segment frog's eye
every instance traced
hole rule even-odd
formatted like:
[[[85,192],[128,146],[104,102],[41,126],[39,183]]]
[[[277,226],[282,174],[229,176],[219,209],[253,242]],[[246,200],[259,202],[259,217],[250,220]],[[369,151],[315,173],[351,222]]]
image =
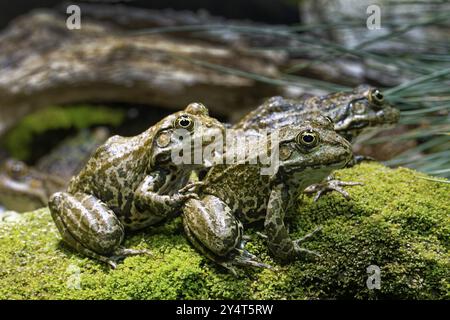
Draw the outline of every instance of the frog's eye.
[[[188,115],[181,115],[176,119],[174,124],[175,128],[180,129],[185,129],[191,131],[193,130],[194,126],[194,120]]]
[[[23,162],[11,160],[6,163],[6,168],[9,174],[13,177],[20,177],[26,174],[27,172],[27,167]]]
[[[301,144],[307,147],[313,147],[317,145],[319,141],[319,137],[317,133],[311,130],[306,130],[308,131],[304,131],[298,134],[296,138],[297,143]]]
[[[384,100],[384,96],[381,92],[381,91],[377,89],[374,89],[370,91],[369,94],[368,99],[369,97],[369,102],[376,104],[382,104]]]

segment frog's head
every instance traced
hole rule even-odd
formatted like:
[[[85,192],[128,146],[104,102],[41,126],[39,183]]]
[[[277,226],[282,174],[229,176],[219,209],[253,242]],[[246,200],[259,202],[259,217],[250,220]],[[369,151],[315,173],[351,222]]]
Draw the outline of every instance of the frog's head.
[[[3,162],[0,167],[0,201],[6,208],[20,212],[31,211],[37,209],[46,205],[47,198],[44,194],[44,185],[45,181],[35,178],[31,169],[24,163],[18,160],[8,159]]]
[[[311,115],[303,122],[295,126],[287,126],[280,129],[279,134],[279,159],[281,172],[290,175],[297,173],[307,171],[309,175],[312,171],[321,172],[325,176],[332,170],[344,167],[352,159],[352,151],[351,144],[334,130],[334,125],[332,121],[329,117],[317,114]]]
[[[379,127],[388,126],[397,123],[399,118],[399,111],[391,106],[385,99],[383,93],[379,90],[369,86],[364,85],[356,87],[353,91],[345,92],[333,93],[322,98],[320,103],[323,107],[321,108],[322,112],[333,119],[335,123],[335,130],[345,137],[350,141],[362,132],[375,127]]]
[[[29,173],[29,169],[27,165],[21,161],[13,159],[7,159],[1,164],[0,169],[0,173],[7,176],[11,179],[19,181],[28,176]]]
[[[190,103],[184,110],[168,116],[162,120],[155,126],[156,130],[153,141],[151,165],[160,164],[171,164],[173,161],[172,156],[173,150],[182,150],[186,146],[186,141],[190,141],[191,155],[194,155],[194,152],[201,152],[200,155],[203,155],[203,148],[210,144],[217,135],[222,135],[225,129],[223,124],[216,119],[209,116],[208,110],[202,103]],[[192,157],[191,164],[199,168],[210,165],[210,163],[206,163],[203,156],[199,157],[201,163],[196,163]],[[193,150],[198,146],[202,150]]]

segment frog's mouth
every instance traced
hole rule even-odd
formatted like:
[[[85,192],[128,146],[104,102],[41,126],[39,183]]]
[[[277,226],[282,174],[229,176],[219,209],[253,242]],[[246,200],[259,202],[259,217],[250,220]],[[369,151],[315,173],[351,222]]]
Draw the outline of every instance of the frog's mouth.
[[[345,166],[351,159],[346,158],[344,159],[343,159],[335,161],[323,163],[317,165],[309,166],[309,168],[316,169],[320,169],[325,167],[330,168],[341,168]]]
[[[334,161],[321,163],[313,165],[304,165],[294,166],[284,167],[281,169],[287,173],[309,169],[314,170],[319,170],[325,168],[327,168],[331,170],[345,167],[351,160],[351,158],[344,158],[346,159],[342,159]]]
[[[352,123],[351,126],[350,130],[353,131],[360,130],[366,127],[370,126],[370,121],[366,120],[360,120]]]

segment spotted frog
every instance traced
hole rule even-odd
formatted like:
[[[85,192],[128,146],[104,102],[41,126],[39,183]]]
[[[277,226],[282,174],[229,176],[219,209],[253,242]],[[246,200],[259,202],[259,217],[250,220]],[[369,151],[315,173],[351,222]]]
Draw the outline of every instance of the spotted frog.
[[[288,125],[295,125],[303,121],[304,116],[316,113],[321,113],[330,118],[334,123],[334,129],[342,136],[351,142],[361,135],[380,128],[390,126],[398,122],[399,116],[399,111],[388,103],[379,89],[365,85],[361,85],[348,92],[337,92],[322,96],[308,96],[301,100],[285,99],[281,97],[273,97],[251,112],[231,128],[247,131],[251,131],[264,129],[271,130]],[[316,193],[315,200],[327,192],[335,190],[348,199],[350,195],[341,187],[346,186],[360,185],[362,183],[336,180],[330,175],[324,182],[312,185],[304,191],[308,193]],[[348,167],[368,158],[360,156],[354,156],[353,160],[349,162]]]
[[[30,211],[47,206],[48,199],[51,194],[65,189],[71,177],[78,173],[98,146],[106,141],[109,131],[105,128],[100,127],[93,130],[83,130],[75,136],[64,140],[54,149],[47,155],[38,160],[35,166],[29,166],[21,161],[13,159],[8,159],[1,164],[0,168],[0,203],[8,209],[20,212]]]
[[[193,245],[209,258],[234,272],[234,265],[268,267],[243,248],[243,228],[241,223],[248,223],[263,220],[269,248],[274,256],[283,260],[295,259],[299,254],[312,251],[302,248],[298,245],[303,239],[292,240],[284,223],[285,215],[290,212],[300,192],[306,187],[323,179],[333,170],[342,168],[352,159],[351,144],[334,131],[334,125],[328,117],[317,115],[308,120],[298,121],[295,126],[286,126],[279,128],[279,143],[258,147],[246,163],[228,164],[216,164],[207,174],[199,191],[199,199],[189,199],[183,207],[183,224],[187,235]],[[269,150],[273,152],[277,144],[279,151],[279,166],[277,170],[267,175],[261,175],[261,164],[254,160]]]
[[[13,159],[8,159],[2,163],[0,170],[0,202],[5,208],[19,212],[31,211],[47,205],[48,197],[53,193],[64,188],[65,182],[59,178],[39,171],[27,165],[21,161]]]
[[[193,139],[203,136],[202,141],[208,141],[210,135],[215,136],[218,130],[223,132],[223,125],[214,118],[209,117],[207,108],[199,103],[192,103],[184,110],[168,116],[144,132],[134,137],[112,136],[105,144],[100,146],[79,174],[70,181],[67,192],[59,192],[50,197],[49,206],[53,218],[64,241],[81,253],[104,262],[115,268],[117,260],[130,255],[147,254],[146,250],[131,250],[121,246],[126,230],[138,230],[172,217],[181,212],[180,208],[189,199],[197,198],[195,191],[196,183],[188,183],[191,171],[203,167],[203,163],[198,164],[176,165],[172,160],[172,151],[182,143],[182,137],[174,132],[178,129],[184,129]]]
[[[273,129],[302,122],[305,115],[318,112],[331,118],[334,123],[334,128],[338,133],[351,142],[362,133],[372,130],[372,129],[392,125],[398,122],[399,116],[399,111],[393,107],[386,101],[382,92],[378,89],[365,85],[357,87],[351,91],[337,92],[322,96],[311,96],[305,99],[300,100],[290,99],[285,99],[281,97],[274,97],[269,99],[263,104],[248,114],[238,122],[231,127],[235,129],[250,130]]]

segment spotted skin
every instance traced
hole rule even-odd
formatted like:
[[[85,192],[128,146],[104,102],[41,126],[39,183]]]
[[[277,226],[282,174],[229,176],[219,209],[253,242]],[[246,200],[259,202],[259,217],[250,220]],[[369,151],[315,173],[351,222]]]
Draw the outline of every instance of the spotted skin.
[[[362,134],[397,123],[399,118],[399,111],[386,102],[381,92],[377,89],[366,85],[362,85],[349,92],[337,92],[322,96],[310,96],[300,100],[285,99],[281,97],[273,97],[251,112],[231,128],[249,131],[267,129],[273,130],[288,125],[295,125],[301,122],[305,116],[320,112],[334,121],[334,130],[351,142]],[[316,194],[315,201],[326,193],[335,190],[348,199],[348,194],[341,186],[352,186],[362,184],[357,182],[345,182],[337,180],[331,177],[306,189],[305,193]],[[361,161],[362,157],[356,155],[347,166],[351,166]]]
[[[249,113],[237,123],[232,126],[233,129],[251,130],[270,129],[274,129],[289,125],[295,125],[302,122],[305,116],[319,112],[320,113],[331,118],[334,123],[334,129],[350,142],[362,133],[368,132],[373,129],[392,125],[398,122],[399,116],[399,111],[390,105],[384,98],[379,90],[369,86],[363,85],[357,87],[351,91],[345,92],[337,92],[322,96],[311,96],[301,100],[289,99],[285,99],[281,97],[274,97],[269,99],[263,104]]]
[[[293,205],[299,194],[306,187],[323,179],[333,170],[344,167],[352,157],[351,144],[335,132],[331,121],[325,117],[316,115],[311,119],[307,118],[295,126],[280,127],[279,136],[280,140],[279,149],[286,148],[291,151],[280,162],[279,170],[270,175],[261,175],[261,169],[263,165],[250,162],[239,164],[218,164],[209,171],[199,192],[200,200],[194,199],[188,200],[183,208],[183,223],[188,237],[197,247],[202,246],[202,251],[209,251],[208,257],[220,264],[229,267],[234,265],[263,266],[255,257],[242,248],[243,240],[240,222],[246,224],[257,221],[264,221],[269,249],[275,257],[284,260],[294,259],[306,250],[298,247],[298,241],[292,240],[284,223],[286,214]],[[319,142],[313,146],[306,146],[297,138],[306,132],[314,132]],[[262,146],[251,157],[257,157],[261,154],[267,154],[267,148]]]
[[[180,213],[181,206],[189,199],[196,198],[195,185],[188,184],[191,171],[203,168],[203,164],[174,164],[171,159],[172,149],[180,147],[182,140],[173,132],[183,124],[192,138],[205,137],[207,142],[210,136],[223,131],[223,125],[215,119],[208,116],[208,110],[202,104],[192,103],[184,110],[168,116],[146,131],[134,137],[112,136],[104,145],[100,146],[78,175],[70,181],[67,191],[55,193],[49,200],[49,207],[53,218],[64,240],[79,252],[115,266],[115,260],[123,255],[138,254],[142,252],[122,249],[120,245],[127,230],[138,230],[175,216]]]

